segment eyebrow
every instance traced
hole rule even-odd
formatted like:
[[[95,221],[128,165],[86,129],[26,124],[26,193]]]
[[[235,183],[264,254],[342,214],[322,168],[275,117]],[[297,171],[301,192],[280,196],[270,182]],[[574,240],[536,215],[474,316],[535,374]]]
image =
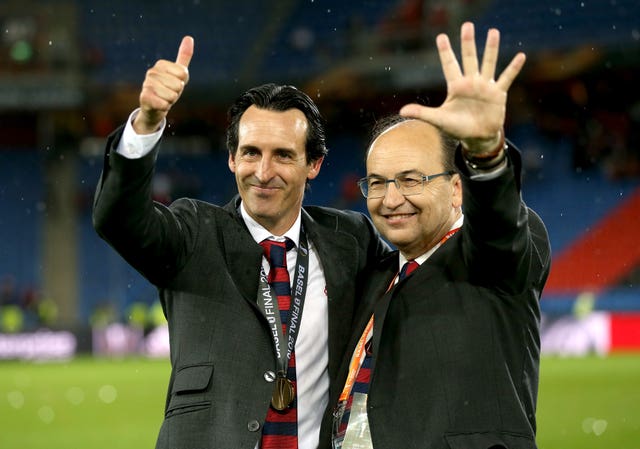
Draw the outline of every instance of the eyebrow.
[[[408,169],[410,170],[406,170],[396,173],[394,176],[394,178],[401,176],[412,174],[416,174],[422,176],[423,176],[422,172],[418,170],[414,169]],[[366,176],[369,177],[374,177],[388,179],[392,179],[390,178],[386,178],[379,174],[373,173]]]
[[[239,150],[251,150],[259,152],[263,152],[263,149],[258,146],[250,144],[246,144],[238,147]],[[292,148],[284,147],[279,147],[272,150],[275,152],[284,152],[294,154],[296,154],[296,150]]]

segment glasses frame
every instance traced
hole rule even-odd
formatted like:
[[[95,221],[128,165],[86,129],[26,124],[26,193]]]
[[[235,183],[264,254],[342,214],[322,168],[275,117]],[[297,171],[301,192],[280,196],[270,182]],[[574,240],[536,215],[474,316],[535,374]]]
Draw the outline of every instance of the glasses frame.
[[[373,196],[369,195],[368,182],[372,177],[370,176],[365,177],[358,180],[357,183],[364,198],[371,199],[383,198],[387,193],[389,184],[393,183],[398,191],[404,196],[409,196],[421,194],[424,189],[424,185],[436,178],[444,176],[450,176],[457,173],[453,170],[443,172],[429,175],[417,173],[421,180],[421,187],[419,192],[417,191],[413,193],[404,193],[399,184],[398,177],[405,176],[406,174],[402,175],[398,175],[390,179],[376,176],[372,178],[379,179],[384,182],[384,189],[381,195]]]

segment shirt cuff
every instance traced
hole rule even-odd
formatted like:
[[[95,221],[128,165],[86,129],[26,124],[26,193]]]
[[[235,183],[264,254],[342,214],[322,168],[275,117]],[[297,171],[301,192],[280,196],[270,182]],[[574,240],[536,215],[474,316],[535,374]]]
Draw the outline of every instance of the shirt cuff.
[[[488,170],[479,170],[468,167],[469,173],[470,174],[469,178],[475,180],[488,180],[493,179],[499,177],[502,173],[506,171],[508,166],[509,166],[507,157],[496,166]]]
[[[163,120],[158,130],[151,134],[137,134],[133,128],[132,123],[139,112],[141,108],[137,108],[130,115],[127,121],[121,138],[116,148],[116,152],[128,159],[136,159],[141,158],[151,152],[160,139],[166,125],[166,119]]]

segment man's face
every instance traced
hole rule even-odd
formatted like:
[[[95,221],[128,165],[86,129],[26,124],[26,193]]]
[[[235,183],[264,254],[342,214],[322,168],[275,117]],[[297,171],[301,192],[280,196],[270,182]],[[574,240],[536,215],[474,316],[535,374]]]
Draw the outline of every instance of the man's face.
[[[425,183],[422,193],[403,197],[394,184],[389,182],[384,198],[367,198],[367,206],[375,226],[387,240],[393,244],[409,259],[417,257],[426,252],[440,241],[460,215],[462,199],[461,183],[458,175],[437,177]],[[367,176],[379,176],[383,178],[392,179],[401,174],[433,175],[445,171],[442,160],[441,139],[436,129],[428,123],[416,120],[411,120],[397,124],[379,136],[371,146],[367,159]]]
[[[235,175],[239,193],[250,216],[275,235],[281,235],[288,230],[295,220],[301,207],[307,179],[314,179],[319,172],[322,159],[307,164],[305,148],[308,124],[305,116],[299,109],[290,109],[284,112],[261,109],[251,105],[241,117],[238,130],[238,147],[235,154],[229,156],[229,168]]]

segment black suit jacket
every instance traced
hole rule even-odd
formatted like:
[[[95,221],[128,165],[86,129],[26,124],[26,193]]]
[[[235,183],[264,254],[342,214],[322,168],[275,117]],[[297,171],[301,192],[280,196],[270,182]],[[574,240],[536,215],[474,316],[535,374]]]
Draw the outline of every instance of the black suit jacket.
[[[275,371],[276,357],[267,321],[256,304],[262,249],[252,238],[238,212],[239,197],[222,207],[191,199],[181,199],[166,207],[151,201],[151,182],[157,150],[138,160],[127,160],[112,150],[121,136],[121,129],[109,137],[104,168],[95,197],[93,218],[96,231],[144,276],[157,286],[169,327],[172,370],[166,400],[165,417],[157,442],[157,449],[254,448],[259,438],[274,385],[265,380],[264,372]],[[303,226],[317,251],[324,270],[329,304],[329,377],[335,378],[348,341],[354,310],[371,263],[389,249],[363,214],[309,206],[302,213]]]
[[[334,406],[345,379],[351,353],[369,318],[374,314],[373,348],[374,362],[367,406],[371,434],[374,449],[486,449],[490,448],[535,449],[535,418],[539,362],[539,298],[550,268],[550,247],[547,232],[540,218],[523,203],[520,193],[520,156],[512,147],[509,151],[510,168],[499,177],[489,180],[471,180],[459,152],[456,163],[462,173],[464,221],[463,227],[411,275],[386,294],[386,289],[398,270],[398,253],[384,258],[367,286],[362,309],[338,380],[332,387],[331,399]],[[330,417],[325,416],[325,428],[330,425]]]

